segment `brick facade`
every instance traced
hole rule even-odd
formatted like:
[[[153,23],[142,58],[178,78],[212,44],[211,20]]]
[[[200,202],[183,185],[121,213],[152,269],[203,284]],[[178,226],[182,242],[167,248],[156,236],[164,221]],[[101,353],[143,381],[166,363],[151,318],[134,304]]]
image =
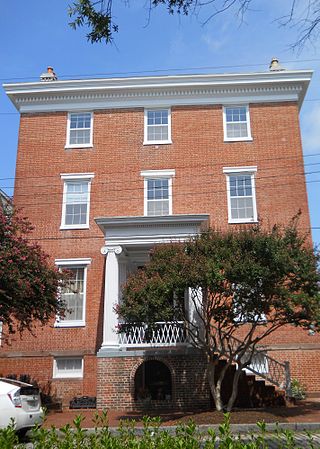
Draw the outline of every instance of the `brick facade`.
[[[309,231],[310,227],[300,134],[298,101],[286,100],[251,100],[248,93],[252,141],[225,142],[223,132],[223,104],[175,104],[171,99],[172,144],[144,144],[144,107],[109,107],[84,107],[93,111],[93,147],[65,149],[68,105],[62,110],[39,111],[27,112],[21,109],[21,113],[15,187],[15,203],[23,208],[35,228],[33,235],[52,259],[91,258],[91,263],[87,268],[86,315],[84,327],[56,328],[53,321],[44,328],[37,327],[35,334],[12,335],[9,344],[0,347],[0,370],[2,374],[27,373],[41,382],[51,382],[55,392],[67,404],[72,396],[82,395],[97,396],[99,407],[134,408],[133,389],[134,371],[141,362],[149,357],[148,353],[134,357],[96,357],[103,340],[105,257],[99,252],[104,243],[104,236],[94,220],[98,217],[135,217],[144,215],[144,186],[141,170],[174,169],[173,186],[173,214],[209,214],[211,227],[222,230],[234,225],[228,223],[228,215],[225,167],[256,166],[256,200],[259,219],[266,228],[278,222],[286,224],[300,209],[301,217],[299,225],[303,231]],[[302,381],[310,392],[320,392],[319,366],[320,354],[320,336],[288,326],[270,337],[266,343],[269,351],[277,360],[290,360],[292,375]],[[201,406],[208,406],[208,390],[203,379],[206,365],[190,355],[176,356],[166,354],[159,358],[171,369],[174,389],[173,404],[178,407]],[[63,173],[94,173],[91,188],[89,229],[60,230],[62,207]],[[84,357],[84,379],[52,379],[54,357]]]

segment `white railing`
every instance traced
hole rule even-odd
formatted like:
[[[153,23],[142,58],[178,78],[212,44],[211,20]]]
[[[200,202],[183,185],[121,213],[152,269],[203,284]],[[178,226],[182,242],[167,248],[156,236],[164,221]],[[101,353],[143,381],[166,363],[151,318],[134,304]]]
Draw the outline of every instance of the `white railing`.
[[[163,346],[173,346],[187,343],[187,338],[184,323],[179,321],[173,322],[157,322],[150,326],[145,324],[139,325],[128,326],[126,330],[118,334],[119,345],[127,347],[137,347],[152,346],[156,347]],[[122,329],[126,327],[126,325],[122,325]]]

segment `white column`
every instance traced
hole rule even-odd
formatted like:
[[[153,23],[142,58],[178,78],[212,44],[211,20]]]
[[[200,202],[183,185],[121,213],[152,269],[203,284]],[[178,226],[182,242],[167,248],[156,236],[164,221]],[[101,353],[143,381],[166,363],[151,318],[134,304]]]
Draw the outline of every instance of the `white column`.
[[[103,338],[102,349],[117,349],[118,345],[118,336],[116,332],[116,327],[118,323],[118,318],[114,308],[119,303],[119,264],[118,257],[116,257],[122,253],[122,246],[109,246],[107,245],[101,248],[101,254],[106,255],[105,274],[105,282],[104,305],[103,330]]]
[[[193,328],[193,333],[197,328],[199,333],[199,337],[203,337],[203,322],[201,318],[201,313],[203,309],[202,304],[202,288],[200,287],[195,289],[191,288],[188,289],[188,312],[188,317]]]

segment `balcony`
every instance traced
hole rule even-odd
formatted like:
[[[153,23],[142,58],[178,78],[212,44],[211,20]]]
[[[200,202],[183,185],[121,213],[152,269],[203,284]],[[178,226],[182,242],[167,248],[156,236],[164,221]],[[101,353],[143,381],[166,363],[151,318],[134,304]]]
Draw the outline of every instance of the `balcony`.
[[[119,333],[118,337],[119,347],[125,347],[135,348],[140,347],[162,347],[182,345],[187,344],[188,341],[185,327],[183,322],[179,321],[173,322],[157,322],[150,326],[145,324],[128,327],[125,331]],[[124,329],[127,325],[123,324],[120,328]]]

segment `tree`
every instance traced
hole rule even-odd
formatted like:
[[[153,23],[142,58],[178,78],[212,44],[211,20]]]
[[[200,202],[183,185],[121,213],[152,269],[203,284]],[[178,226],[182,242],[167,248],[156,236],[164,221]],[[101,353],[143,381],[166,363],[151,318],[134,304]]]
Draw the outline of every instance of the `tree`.
[[[255,348],[269,335],[287,324],[307,328],[311,325],[318,330],[320,317],[319,286],[320,276],[317,266],[319,257],[306,243],[306,239],[298,235],[295,221],[283,230],[276,226],[270,231],[264,231],[258,226],[223,233],[211,230],[189,241],[158,246],[152,251],[150,261],[143,270],[139,270],[129,278],[123,290],[123,301],[117,310],[124,323],[118,332],[127,331],[136,324],[146,323],[153,329],[158,321],[183,321],[191,344],[203,352],[208,360],[208,380],[217,410],[232,410],[237,394],[238,382],[243,369],[251,363]],[[221,385],[228,368],[237,363],[237,369],[234,377],[232,394],[227,404],[221,402]],[[217,368],[221,359],[227,361],[218,373]],[[189,291],[188,305],[185,301],[185,291]],[[233,339],[241,332],[241,340]]]
[[[112,10],[113,0],[76,0],[69,8],[69,16],[74,18],[70,25],[74,29],[83,26],[88,26],[90,31],[87,35],[88,40],[93,43],[104,41],[108,43],[112,41],[114,33],[118,31],[118,25],[114,23]],[[165,6],[170,14],[178,14],[187,15],[191,13],[197,14],[204,8],[209,11],[206,18],[205,23],[231,9],[242,19],[247,11],[256,3],[256,0],[209,0],[205,1],[201,0],[148,0],[149,12],[160,5]],[[275,18],[280,25],[296,27],[298,33],[296,42],[292,43],[293,48],[302,48],[307,42],[318,38],[319,34],[320,16],[320,0],[306,0],[302,2],[298,0],[291,0],[291,5],[289,6],[287,14],[282,17]],[[123,0],[126,4],[129,0]]]
[[[22,216],[9,204],[7,207],[0,207],[0,320],[9,333],[13,333],[17,330],[21,332],[25,329],[31,331],[37,321],[43,325],[49,321],[55,314],[64,312],[63,305],[59,300],[58,292],[67,276],[49,263],[48,257],[37,244],[30,243],[28,237],[33,228],[27,218]]]

